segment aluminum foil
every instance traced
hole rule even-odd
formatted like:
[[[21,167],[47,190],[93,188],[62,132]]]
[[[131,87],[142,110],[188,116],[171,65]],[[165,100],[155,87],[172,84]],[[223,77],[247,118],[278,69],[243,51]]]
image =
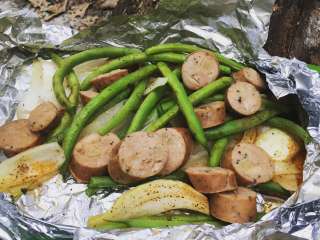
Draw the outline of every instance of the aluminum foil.
[[[41,23],[32,10],[25,7],[21,9],[10,1],[2,0],[0,8],[0,125],[14,116],[15,107],[24,91],[28,89],[30,80],[22,67],[28,65],[31,59],[42,53],[44,48],[54,48],[66,51],[75,51],[97,46],[111,45],[116,46],[127,46],[143,48],[163,42],[181,42],[192,43],[217,50],[230,57],[253,64],[266,75],[267,82],[274,95],[279,98],[291,94],[297,96],[308,117],[308,130],[316,141],[307,146],[307,157],[304,169],[304,182],[300,190],[291,197],[280,207],[265,215],[261,221],[253,224],[234,224],[218,229],[210,225],[190,225],[164,229],[116,230],[103,233],[84,228],[88,216],[105,211],[121,193],[114,193],[106,197],[98,196],[89,199],[84,193],[85,185],[76,184],[71,180],[64,183],[59,175],[48,181],[41,187],[21,197],[14,205],[5,194],[0,194],[0,239],[75,239],[79,240],[108,239],[259,239],[291,239],[320,239],[320,171],[319,167],[320,151],[319,147],[320,139],[319,129],[320,117],[320,75],[307,68],[306,64],[301,61],[269,56],[262,47],[267,37],[269,21],[272,9],[273,0],[191,0],[161,1],[159,8],[146,16],[122,16],[110,18],[103,26],[85,31],[77,34],[66,25]],[[290,232],[290,237],[282,235]],[[258,200],[264,201],[264,197]]]

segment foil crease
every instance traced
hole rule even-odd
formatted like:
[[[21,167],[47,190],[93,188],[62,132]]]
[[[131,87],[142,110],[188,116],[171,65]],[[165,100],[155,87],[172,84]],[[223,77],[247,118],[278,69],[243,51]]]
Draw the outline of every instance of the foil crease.
[[[319,132],[320,112],[320,75],[308,69],[305,63],[297,60],[270,56],[262,49],[267,37],[269,21],[274,0],[219,0],[215,1],[207,0],[176,1],[162,0],[158,9],[145,16],[124,16],[112,17],[100,27],[89,29],[78,34],[65,24],[55,23],[41,23],[32,10],[25,6],[21,8],[11,1],[3,0],[0,7],[0,125],[11,119],[22,94],[29,86],[28,74],[23,73],[23,66],[30,64],[30,60],[41,54],[44,48],[53,48],[65,51],[78,51],[93,47],[107,45],[145,48],[162,42],[182,42],[191,43],[218,50],[227,56],[253,64],[266,75],[266,79],[271,90],[277,98],[292,94],[297,96],[308,117],[308,130],[316,141],[307,146],[307,157],[303,171],[304,182],[300,190],[288,199],[283,205],[264,216],[259,222],[252,224],[233,224],[219,229],[209,225],[189,225],[163,229],[115,230],[102,233],[84,227],[88,216],[105,211],[121,193],[113,193],[107,196],[99,195],[89,199],[84,193],[85,185],[76,184],[71,180],[64,183],[59,175],[48,181],[41,187],[22,196],[14,205],[5,194],[0,194],[0,239],[58,239],[92,240],[111,239],[230,239],[263,239],[267,236],[274,236],[284,240],[283,233],[293,234],[288,239],[319,239],[320,233],[320,189],[319,150],[320,136]]]

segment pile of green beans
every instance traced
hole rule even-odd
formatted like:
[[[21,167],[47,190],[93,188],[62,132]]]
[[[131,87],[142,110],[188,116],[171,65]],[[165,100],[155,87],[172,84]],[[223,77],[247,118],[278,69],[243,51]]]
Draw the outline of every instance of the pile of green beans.
[[[146,78],[155,72],[156,72],[157,68],[155,65],[147,65],[115,82],[106,88],[98,95],[94,98],[77,113],[73,121],[64,138],[63,143],[63,147],[66,159],[66,160],[61,168],[62,175],[66,175],[70,159],[71,159],[72,152],[79,135],[81,131],[85,126],[88,122],[91,117],[95,114],[97,110],[101,108],[109,101],[118,94],[129,86],[134,84]]]
[[[126,100],[121,109],[97,132],[101,135],[107,134],[123,123],[129,117],[133,117],[129,125],[122,128],[118,134],[120,138],[124,137],[128,134],[141,130],[149,132],[153,132],[167,125],[181,112],[195,140],[207,149],[209,146],[208,141],[213,141],[208,164],[211,167],[218,167],[232,136],[262,124],[282,129],[298,137],[307,145],[312,141],[312,137],[301,127],[295,123],[278,115],[287,113],[292,109],[269,100],[263,96],[261,109],[256,114],[235,120],[233,115],[223,124],[204,131],[199,120],[194,111],[196,105],[225,100],[224,91],[233,83],[232,72],[241,70],[245,65],[224,56],[219,53],[212,51],[219,63],[220,78],[193,92],[185,89],[180,78],[180,66],[186,61],[188,54],[205,49],[194,45],[179,43],[167,43],[148,48],[143,52],[139,49],[111,47],[95,48],[78,53],[62,59],[57,54],[51,54],[52,59],[57,63],[58,68],[53,78],[53,87],[55,95],[58,101],[66,110],[59,124],[49,135],[47,141],[55,141],[62,142],[66,160],[61,169],[61,173],[66,176],[73,149],[83,128],[100,114],[121,101]],[[80,90],[88,90],[91,86],[91,82],[97,77],[117,69],[130,67],[139,66],[140,68],[116,81],[104,89],[76,114]],[[178,171],[166,177],[155,177],[126,186],[115,182],[109,177],[93,177],[88,184],[87,194],[92,195],[101,190],[110,190],[118,188],[134,186],[143,182],[161,178],[178,180],[188,182],[186,174],[182,171]],[[184,224],[197,221],[189,219],[185,222],[180,219],[170,223],[158,215],[148,223],[141,223],[145,218],[131,220],[124,222],[109,222],[101,228],[107,229],[127,227],[175,225],[179,222]],[[74,67],[84,62],[100,58],[110,58],[110,61],[92,70],[80,84],[78,79],[73,70]],[[253,187],[256,191],[268,194],[272,194],[286,198],[290,193],[272,181]],[[163,86],[157,87],[144,96],[148,83],[149,77],[161,73],[167,82]],[[63,84],[66,77],[71,93],[67,98]],[[152,113],[157,113],[157,118],[145,127],[148,118]],[[175,71],[170,70],[172,65],[177,67]],[[309,67],[318,70],[313,65]],[[212,221],[206,218],[206,222]]]
[[[230,86],[233,81],[233,79],[229,77],[223,77],[219,79],[218,79],[204,87],[194,92],[188,97],[190,101],[193,105],[197,105],[203,101],[207,98],[220,91]],[[151,132],[155,131],[164,126],[179,113],[179,107],[178,105],[174,105],[161,116],[156,120],[149,125],[145,130]]]
[[[203,129],[199,120],[194,112],[192,104],[187,95],[182,84],[176,76],[169,68],[165,63],[161,62],[157,64],[160,71],[161,71],[163,75],[167,78],[169,86],[171,87],[176,97],[179,107],[184,115],[187,121],[190,130],[193,134],[198,142],[203,146],[206,148],[208,147],[208,143],[205,137],[205,135]]]

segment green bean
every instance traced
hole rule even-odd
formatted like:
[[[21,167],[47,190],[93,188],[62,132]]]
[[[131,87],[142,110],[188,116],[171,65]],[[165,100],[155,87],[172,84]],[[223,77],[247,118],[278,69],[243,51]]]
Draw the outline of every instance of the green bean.
[[[79,80],[74,71],[72,69],[67,77],[68,84],[70,89],[71,89],[71,92],[68,98],[71,104],[77,106],[79,101],[79,90],[80,92]],[[52,52],[50,54],[53,61],[60,67],[63,65],[63,59],[58,55]]]
[[[141,130],[145,121],[150,113],[154,108],[156,104],[162,97],[165,93],[166,88],[167,87],[164,86],[157,88],[153,91],[147,95],[147,96],[142,103],[136,113],[133,119],[127,132],[127,134],[128,134]]]
[[[160,102],[160,103],[157,110],[158,110],[159,115],[162,115],[177,103],[172,99],[170,98],[163,102]],[[225,96],[222,94],[216,94],[211,97],[207,98],[201,102],[201,104],[205,104],[210,103],[217,101],[224,101]]]
[[[193,105],[197,105],[198,104],[205,99],[213,94],[222,90],[230,86],[233,81],[233,79],[229,77],[223,77],[221,78],[194,92],[188,97],[190,101]],[[162,127],[163,127],[173,118],[178,114],[179,110],[179,109],[178,105],[175,105],[159,118],[150,124],[145,130],[145,131],[152,132],[157,130]]]
[[[86,195],[89,197],[96,195],[101,189],[99,188],[87,188],[85,191]]]
[[[117,59],[115,59],[95,69],[89,74],[85,78],[82,82],[80,86],[81,90],[86,90],[90,88],[92,80],[102,74],[104,74],[117,69],[130,66],[136,64],[146,62],[147,58],[146,54],[142,53],[136,53],[138,54],[133,54],[121,57]]]
[[[148,56],[148,60],[152,62],[161,62],[161,61],[165,62],[174,63],[178,63],[176,64],[182,63],[186,60],[187,56],[183,54],[172,53],[168,52],[169,53],[162,53],[154,55],[152,55]]]
[[[280,113],[280,111],[275,109],[269,109],[271,110],[267,110],[261,111],[251,116],[242,118],[240,119],[232,120],[219,126],[208,129],[205,133],[207,138],[211,140],[214,140],[231,135],[242,132],[251,128],[259,125],[265,122],[269,119]]]
[[[66,111],[63,116],[58,126],[53,129],[48,136],[46,140],[46,142],[56,142],[54,141],[61,143],[63,140],[64,135],[66,130],[70,125],[71,124],[74,113],[74,112],[70,113]],[[68,84],[71,90],[71,92],[68,98],[70,102],[76,106],[77,104],[78,106],[79,94],[79,81],[74,71],[71,71],[67,77]],[[59,67],[62,65],[63,59],[58,55],[52,52],[50,54],[52,59]]]
[[[181,43],[168,43],[166,44],[160,44],[156,46],[152,47],[149,48],[145,51],[147,55],[151,55],[160,53],[171,52],[186,53],[190,53],[201,50],[207,50],[194,45],[185,44]],[[237,71],[243,69],[244,65],[226,57],[216,52],[213,52],[217,58],[218,61],[222,64],[232,68],[232,69]]]
[[[213,95],[212,97],[207,98],[201,102],[201,104],[205,104],[217,101],[224,101],[225,97],[225,95],[223,94],[215,94],[217,95]]]
[[[120,185],[120,184],[114,181],[109,177],[105,176],[94,176],[96,177],[91,177],[89,182],[87,186],[89,187],[87,188],[107,188],[114,187]]]
[[[203,224],[205,223],[213,225],[217,227],[220,227],[224,225],[221,221],[217,220],[210,216],[205,215],[203,214],[194,213],[190,214],[166,214],[155,216],[146,216],[119,221],[115,222],[116,221],[106,221],[102,224],[94,227],[95,229],[100,230],[104,230],[117,229],[119,223],[120,228],[160,228],[176,226],[190,224]]]
[[[320,72],[320,66],[312,64],[307,64],[307,65],[310,69],[318,72],[319,74]]]
[[[92,116],[110,100],[130,85],[132,85],[141,80],[146,78],[155,72],[158,68],[154,65],[148,65],[120,79],[112,84],[106,88],[98,95],[86,104],[76,115],[70,127],[66,133],[63,144],[64,153],[65,153],[66,160],[61,168],[61,172],[65,174],[69,163],[74,146],[80,133],[83,128],[88,122]]]
[[[121,139],[125,138],[125,137],[127,134],[127,132],[130,126],[128,123],[127,125],[126,125],[119,130],[116,134],[117,135],[119,139]],[[129,116],[129,120],[130,120],[132,116]]]
[[[161,62],[157,64],[157,65],[159,69],[162,73],[167,79],[169,85],[172,89],[174,92],[179,106],[186,119],[187,122],[190,130],[193,134],[196,140],[203,146],[207,148],[208,144],[206,139],[205,136],[204,131],[199,120],[196,115],[193,109],[192,102],[190,101],[182,84],[176,76],[169,68],[165,63]]]
[[[160,44],[149,48],[145,50],[145,53],[148,55],[152,55],[167,52],[190,53],[195,52],[195,51],[204,50],[198,46],[180,43],[167,43],[165,44]]]
[[[204,87],[194,92],[189,96],[190,100],[194,105],[198,105],[202,101],[207,98],[220,91],[223,90],[228,87],[232,84],[233,80],[231,77],[222,77],[210,83]]]
[[[306,145],[312,142],[312,138],[309,133],[300,126],[292,121],[288,120],[284,118],[278,117],[273,117],[266,122],[267,125],[284,130],[296,136],[302,140]]]
[[[254,190],[261,193],[273,196],[275,196],[283,198],[288,198],[291,194],[290,192],[283,188],[277,183],[272,181],[268,182],[259,184],[253,187]]]
[[[229,141],[229,139],[228,137],[224,137],[215,141],[212,147],[211,154],[210,152],[209,166],[212,167],[219,167],[223,155],[225,151]]]
[[[226,75],[230,75],[232,72],[231,68],[227,66],[223,65],[220,64],[219,67],[220,74]]]
[[[163,227],[176,226],[188,224],[198,224],[216,221],[219,226],[221,226],[221,223],[211,217],[206,215],[193,213],[194,214],[190,214],[186,215],[187,214],[172,215],[174,214],[168,215],[151,216],[139,217],[140,218],[129,219],[125,221],[121,221],[119,222],[124,223],[134,228],[158,228]]]
[[[139,82],[132,93],[128,100],[127,100],[125,104],[112,118],[106,122],[106,124],[99,129],[98,132],[100,135],[104,135],[108,133],[113,129],[118,126],[132,113],[139,107],[145,89],[147,85],[147,80],[142,80],[144,81]]]
[[[63,84],[64,79],[67,74],[77,65],[87,61],[99,58],[112,57],[118,57],[139,52],[141,51],[135,49],[125,48],[107,47],[102,48],[96,48],[80,52],[76,54],[70,56],[64,59],[61,65],[57,70],[53,78],[53,89],[56,97],[60,104],[65,107],[69,110],[75,110],[75,104],[73,104],[67,99]]]
[[[95,226],[94,228],[97,230],[101,231],[105,231],[109,230],[118,229],[128,228],[130,227],[126,224],[121,222],[117,222],[105,221],[103,225]]]
[[[158,106],[157,107],[157,111],[159,116],[164,114],[165,113],[171,108],[176,105],[176,101],[172,99],[167,99],[164,101],[160,102]]]

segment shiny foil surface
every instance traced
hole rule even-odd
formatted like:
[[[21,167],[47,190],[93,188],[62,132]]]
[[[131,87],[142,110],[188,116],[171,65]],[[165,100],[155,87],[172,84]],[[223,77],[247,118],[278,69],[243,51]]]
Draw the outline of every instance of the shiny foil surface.
[[[99,195],[89,198],[84,192],[86,185],[76,184],[72,179],[64,183],[60,175],[48,180],[43,186],[24,195],[15,203],[6,195],[0,193],[0,239],[8,240],[21,239],[73,239],[77,240],[138,239],[148,240],[173,239],[224,239],[228,240],[249,239],[320,239],[320,150],[319,146],[320,140],[319,126],[320,122],[320,75],[308,69],[304,62],[269,56],[262,48],[267,37],[269,21],[274,0],[191,0],[161,1],[159,8],[145,16],[123,16],[111,17],[102,26],[79,33],[71,29],[59,17],[50,23],[42,23],[34,12],[26,6],[20,6],[9,0],[2,0],[0,6],[0,125],[14,117],[16,107],[30,84],[30,75],[27,70],[34,59],[52,48],[65,51],[78,51],[93,47],[107,45],[137,47],[143,49],[159,43],[170,42],[180,42],[191,43],[219,51],[227,56],[255,65],[265,75],[270,89],[277,98],[293,95],[297,98],[306,114],[302,120],[308,124],[308,130],[316,141],[307,146],[307,156],[303,173],[304,181],[300,190],[279,207],[268,213],[259,222],[252,224],[233,224],[219,229],[209,225],[189,225],[163,229],[138,229],[115,230],[103,233],[85,228],[88,216],[100,213],[110,208],[115,199],[122,194],[118,192],[107,195]],[[265,196],[258,195],[257,208],[269,201]],[[284,236],[285,232],[292,236]]]

